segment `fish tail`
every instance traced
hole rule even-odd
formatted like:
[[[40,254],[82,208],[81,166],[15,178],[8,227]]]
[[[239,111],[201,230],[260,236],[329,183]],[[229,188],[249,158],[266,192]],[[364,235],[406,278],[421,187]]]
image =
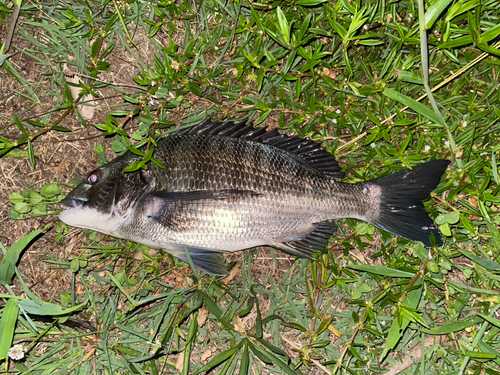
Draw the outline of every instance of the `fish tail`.
[[[369,221],[377,227],[393,234],[417,241],[422,241],[426,247],[432,246],[431,238],[432,234],[438,247],[442,242],[439,231],[427,213],[422,202],[437,186],[450,161],[446,160],[433,160],[416,166],[411,170],[407,169],[387,176],[369,181],[380,189],[379,200],[379,212]]]

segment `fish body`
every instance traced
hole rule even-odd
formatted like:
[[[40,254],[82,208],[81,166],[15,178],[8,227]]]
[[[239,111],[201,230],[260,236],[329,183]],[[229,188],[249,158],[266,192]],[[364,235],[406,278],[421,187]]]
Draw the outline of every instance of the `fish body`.
[[[177,132],[158,140],[154,155],[163,165],[164,169],[150,162],[147,169],[124,174],[124,169],[140,157],[130,152],[89,173],[83,180],[61,203],[70,207],[58,216],[68,225],[95,230],[112,236],[163,249],[186,262],[186,248],[195,266],[208,273],[224,274],[226,269],[217,253],[237,251],[263,245],[273,246],[293,255],[311,258],[314,253],[323,250],[335,228],[331,220],[342,218],[353,218],[365,221],[390,232],[414,240],[421,240],[429,247],[432,232],[437,244],[441,243],[438,231],[424,209],[422,202],[437,185],[449,162],[445,160],[436,160],[378,179],[356,184],[341,183],[343,174],[335,158],[319,145],[311,141],[281,134],[276,130],[257,129],[247,124],[228,121],[223,123],[206,120],[197,126]]]

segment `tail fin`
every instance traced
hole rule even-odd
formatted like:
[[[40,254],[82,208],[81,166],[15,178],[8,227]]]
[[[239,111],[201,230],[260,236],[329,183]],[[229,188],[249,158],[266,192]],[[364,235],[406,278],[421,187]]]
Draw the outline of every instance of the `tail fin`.
[[[434,223],[430,218],[425,210],[422,202],[437,186],[450,161],[446,160],[434,160],[416,166],[411,170],[405,170],[380,178],[369,181],[381,187],[380,210],[378,217],[371,221],[372,224],[384,230],[411,240],[422,241],[427,248],[431,246],[430,237],[433,232],[437,246],[442,244],[439,232]]]

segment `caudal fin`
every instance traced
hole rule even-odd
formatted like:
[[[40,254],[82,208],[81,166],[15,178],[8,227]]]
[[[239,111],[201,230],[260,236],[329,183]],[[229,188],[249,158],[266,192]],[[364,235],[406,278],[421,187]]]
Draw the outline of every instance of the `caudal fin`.
[[[380,209],[378,217],[370,222],[375,226],[394,234],[411,240],[422,241],[427,248],[431,246],[430,237],[433,232],[436,245],[442,245],[441,236],[435,224],[430,218],[425,210],[422,202],[437,186],[450,161],[446,160],[434,160],[416,166],[411,170],[405,170],[377,179],[371,180],[370,183],[374,183],[381,188]]]

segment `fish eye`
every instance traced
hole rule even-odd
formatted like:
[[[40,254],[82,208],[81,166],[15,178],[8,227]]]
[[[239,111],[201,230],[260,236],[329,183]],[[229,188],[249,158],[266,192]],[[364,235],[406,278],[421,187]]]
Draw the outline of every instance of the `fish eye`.
[[[88,176],[87,180],[90,185],[93,185],[97,183],[101,180],[101,174],[98,170],[93,172]]]

